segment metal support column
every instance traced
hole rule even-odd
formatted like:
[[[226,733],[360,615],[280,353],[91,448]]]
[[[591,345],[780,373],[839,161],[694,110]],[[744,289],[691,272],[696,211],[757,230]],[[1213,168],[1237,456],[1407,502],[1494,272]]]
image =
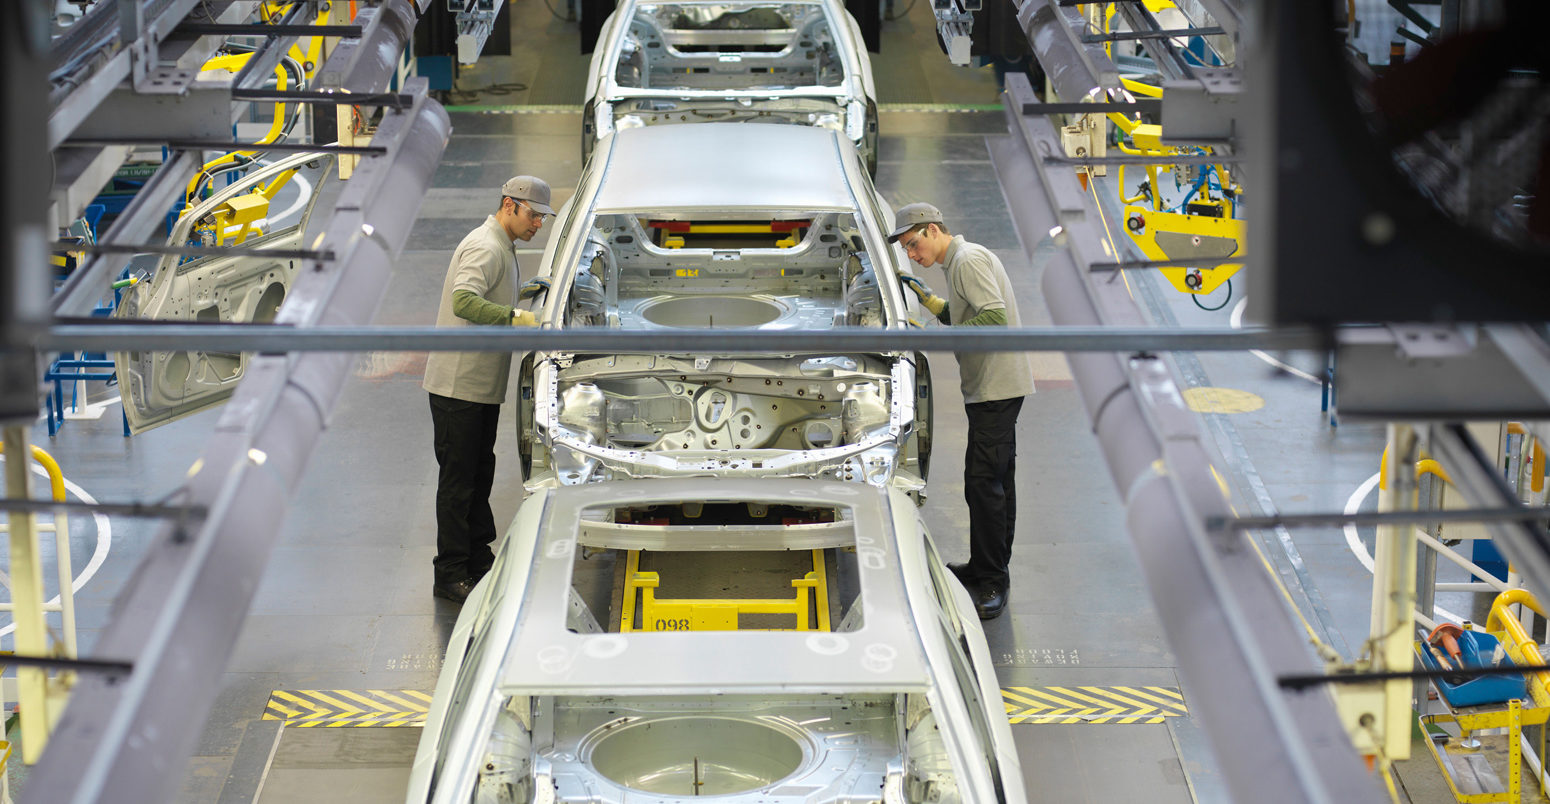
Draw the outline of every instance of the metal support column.
[[[1371,626],[1368,647],[1376,671],[1410,670],[1413,665],[1412,650],[1416,586],[1417,546],[1413,524],[1379,526],[1375,552]],[[1388,474],[1391,492],[1380,498],[1380,510],[1415,511],[1417,483],[1413,468],[1418,457],[1418,439],[1415,430],[1407,424],[1390,423],[1388,427]],[[1379,746],[1389,761],[1409,758],[1412,682],[1404,678],[1384,682],[1384,705],[1381,711],[1381,723],[1371,724],[1378,732]]]

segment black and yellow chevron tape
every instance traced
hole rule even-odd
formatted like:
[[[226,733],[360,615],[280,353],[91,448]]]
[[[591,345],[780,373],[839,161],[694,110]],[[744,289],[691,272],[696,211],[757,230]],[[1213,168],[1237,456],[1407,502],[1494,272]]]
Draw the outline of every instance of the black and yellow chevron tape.
[[[1014,724],[1075,724],[1079,723],[1152,724],[1165,722],[1166,718],[1187,716],[1188,712],[1182,695],[1176,688],[1143,686],[1082,687],[1008,687],[1002,689],[1003,702],[1010,722]]]
[[[288,727],[394,727],[423,725],[431,699],[430,693],[417,690],[277,690],[272,693],[263,716],[264,720],[283,720]]]

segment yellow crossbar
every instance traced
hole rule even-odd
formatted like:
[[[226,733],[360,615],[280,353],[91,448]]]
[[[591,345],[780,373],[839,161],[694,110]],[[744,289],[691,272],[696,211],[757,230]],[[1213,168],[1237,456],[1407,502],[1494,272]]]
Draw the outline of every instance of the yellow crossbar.
[[[702,631],[739,630],[739,617],[743,614],[778,614],[795,615],[797,622],[794,631],[830,630],[823,550],[812,550],[814,570],[790,582],[796,593],[791,599],[747,598],[658,599],[655,591],[660,585],[660,575],[656,572],[639,571],[639,551],[630,551],[627,559],[624,597],[621,613],[620,631]],[[637,590],[640,597],[641,625],[637,630],[634,625]],[[809,596],[816,598],[816,617],[810,617]]]

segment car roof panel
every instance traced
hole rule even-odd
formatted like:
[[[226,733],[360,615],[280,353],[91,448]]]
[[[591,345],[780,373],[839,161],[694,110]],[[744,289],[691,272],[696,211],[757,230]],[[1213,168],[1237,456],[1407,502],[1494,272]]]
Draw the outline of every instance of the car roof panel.
[[[606,178],[597,194],[594,208],[599,212],[637,212],[678,208],[855,210],[857,203],[845,173],[837,133],[823,128],[776,124],[744,123],[699,123],[694,125],[652,126],[622,130],[613,134]]]

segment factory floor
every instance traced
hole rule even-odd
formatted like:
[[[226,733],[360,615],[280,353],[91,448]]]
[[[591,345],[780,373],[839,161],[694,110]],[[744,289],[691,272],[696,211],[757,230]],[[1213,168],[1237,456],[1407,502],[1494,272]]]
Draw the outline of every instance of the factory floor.
[[[276,691],[316,690],[369,709],[347,693],[388,692],[409,710],[433,688],[457,606],[431,596],[435,476],[426,396],[420,387],[424,354],[363,354],[315,451],[233,655],[208,659],[226,666],[226,681],[183,777],[179,802],[383,802],[401,799],[418,727],[298,728],[264,716]],[[1025,402],[1018,427],[1018,529],[1009,612],[984,628],[1009,707],[1022,767],[1034,800],[1056,802],[1228,802],[1204,729],[1186,713],[1190,699],[1210,691],[1183,689],[1184,712],[1165,717],[1126,717],[1114,688],[1182,688],[1124,527],[1124,513],[1062,356],[1034,355],[1038,391]],[[450,251],[492,209],[497,185],[512,174],[535,173],[554,185],[557,206],[572,194],[579,172],[580,102],[587,57],[576,53],[576,26],[553,17],[537,0],[518,0],[512,57],[490,57],[464,72],[450,103],[454,132],[376,321],[383,324],[431,324]],[[872,56],[882,110],[878,187],[894,206],[924,199],[940,207],[953,231],[994,250],[1009,269],[1025,325],[1051,323],[1040,289],[1042,244],[1022,241],[1007,213],[986,143],[1007,134],[992,69],[951,68],[936,45],[929,3],[911,4],[899,20],[884,23],[883,52]],[[1177,354],[1180,386],[1228,389],[1201,395],[1202,425],[1221,454],[1217,464],[1240,513],[1325,512],[1375,505],[1370,486],[1385,440],[1381,424],[1332,421],[1321,408],[1322,355]],[[129,439],[121,436],[118,407],[108,403],[99,419],[73,419],[53,438],[40,421],[31,437],[56,457],[80,498],[155,501],[171,492],[197,456],[217,414],[207,413]],[[1348,657],[1360,652],[1367,628],[1371,579],[1341,530],[1324,529],[1261,537],[1261,547],[1315,633]],[[90,574],[77,597],[83,656],[108,618],[115,592],[131,574],[156,525],[143,520],[78,518],[71,542],[77,574]],[[937,435],[924,518],[952,560],[967,556],[960,445],[966,428],[952,354],[933,354]],[[1228,327],[1254,285],[1238,276],[1223,307],[1208,312],[1152,275],[1136,272],[1123,279],[1157,325]],[[514,425],[502,424],[493,507],[498,524],[510,521],[522,498]],[[1071,724],[1040,718],[1061,696],[1109,713]],[[535,269],[546,231],[518,252],[524,276]],[[922,278],[942,288],[940,269],[927,269]],[[1443,603],[1469,611],[1470,601],[1444,597]]]

